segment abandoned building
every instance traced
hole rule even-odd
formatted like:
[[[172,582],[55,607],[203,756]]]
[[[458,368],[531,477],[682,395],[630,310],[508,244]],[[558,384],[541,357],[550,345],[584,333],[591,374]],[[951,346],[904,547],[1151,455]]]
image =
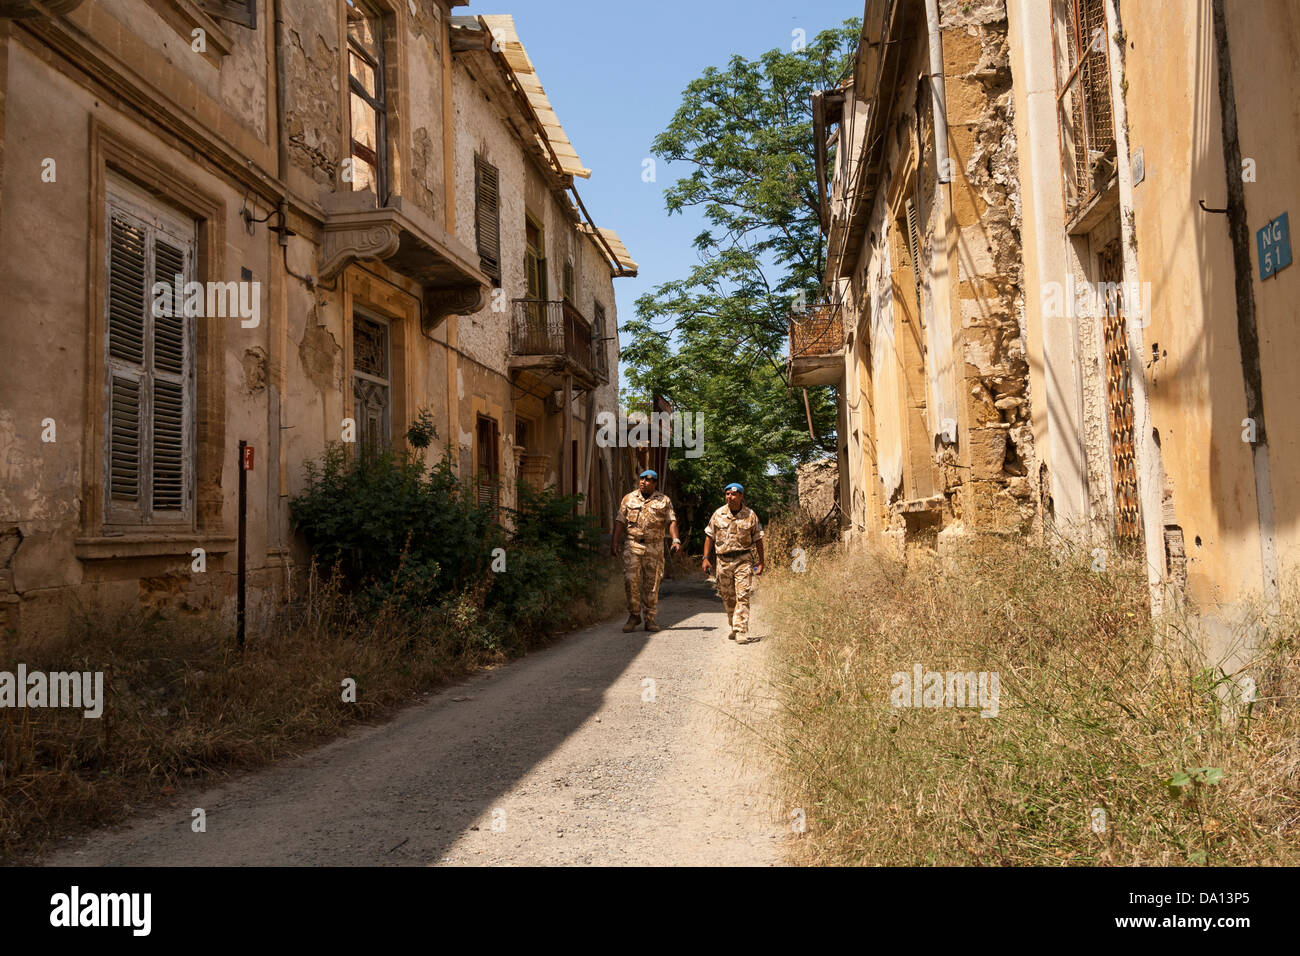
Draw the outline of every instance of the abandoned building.
[[[840,502],[845,539],[927,543],[938,548],[975,533],[1050,534],[1092,549],[1130,548],[1145,556],[1154,610],[1189,599],[1222,651],[1233,638],[1253,601],[1272,601],[1300,558],[1300,453],[1292,395],[1300,272],[1290,267],[1289,204],[1300,196],[1300,108],[1276,95],[1300,81],[1300,9],[1286,0],[1188,0],[1175,16],[1151,16],[1128,0],[867,0],[853,76],[813,98],[827,256],[823,301],[791,316],[789,379],[794,386],[833,385],[838,393]]]
[[[586,495],[584,507],[609,525],[632,465],[594,440],[595,409],[617,409],[618,328],[612,279],[637,271],[617,234],[594,223],[573,184],[589,174],[566,136],[509,16],[451,16],[456,0],[59,0],[37,4],[6,0],[0,10],[0,319],[11,370],[0,382],[0,626],[28,635],[59,633],[73,610],[140,606],[207,615],[231,611],[241,441],[248,444],[248,568],[251,608],[290,587],[306,553],[289,529],[288,500],[303,487],[303,466],[334,440],[405,449],[405,432],[420,410],[430,411],[437,433],[428,460],[447,455],[484,500],[512,506],[516,479]]]

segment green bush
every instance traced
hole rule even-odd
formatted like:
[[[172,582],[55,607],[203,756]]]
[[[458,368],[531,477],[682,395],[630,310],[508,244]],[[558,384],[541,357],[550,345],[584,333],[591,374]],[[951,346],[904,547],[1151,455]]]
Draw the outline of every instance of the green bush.
[[[346,446],[332,442],[319,461],[306,464],[307,485],[302,494],[291,500],[292,527],[303,532],[319,564],[341,576],[346,589],[356,591],[377,587],[386,592],[400,590],[414,600],[433,603],[472,584],[486,568],[484,545],[500,535],[490,513],[460,488],[446,458],[429,468],[417,455],[391,452],[354,452]]]
[[[518,484],[517,508],[503,509],[504,529],[490,506],[480,505],[472,487],[459,484],[447,458],[430,467],[416,454],[355,452],[342,444],[330,444],[319,461],[306,464],[306,488],[290,502],[292,526],[304,534],[316,562],[354,596],[359,614],[371,616],[396,610],[412,616],[438,611],[431,625],[454,629],[481,649],[510,653],[524,650],[534,638],[543,637],[569,624],[574,602],[589,595],[597,580],[600,529],[596,519],[577,513],[582,496],[564,496]]]

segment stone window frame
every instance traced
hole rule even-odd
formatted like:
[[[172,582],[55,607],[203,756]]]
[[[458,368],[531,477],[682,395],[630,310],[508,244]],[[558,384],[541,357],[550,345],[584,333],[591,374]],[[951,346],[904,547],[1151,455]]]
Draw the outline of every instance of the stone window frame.
[[[193,0],[146,0],[148,6],[180,36],[187,46],[192,46],[193,29],[203,29],[205,36],[205,50],[199,54],[215,68],[220,69],[222,59],[233,51],[234,45],[233,37]]]
[[[354,315],[359,311],[368,317],[382,319],[388,323],[388,334],[390,407],[388,424],[392,450],[400,452],[406,449],[405,435],[411,421],[414,407],[412,390],[415,374],[412,364],[420,333],[420,301],[418,294],[377,271],[353,263],[341,275],[343,323],[343,395],[344,417],[357,421],[353,382],[354,376]],[[378,270],[388,271],[381,265]]]
[[[104,457],[107,365],[104,361],[108,184],[110,175],[127,181],[162,203],[195,220],[194,281],[206,283],[224,275],[226,205],[212,193],[161,159],[150,149],[92,118],[89,137],[90,153],[88,196],[86,383],[83,406],[85,424],[82,457],[80,536],[77,542],[79,557],[110,557],[159,553],[183,553],[206,539],[224,542],[222,476],[225,465],[225,322],[196,322],[193,345],[194,394],[193,505],[189,522],[127,528],[109,523],[105,505],[105,470]]]
[[[404,196],[405,168],[410,156],[406,143],[407,128],[405,112],[409,94],[406,72],[402,67],[407,55],[408,10],[405,4],[394,0],[362,0],[380,16],[383,72],[385,141],[380,152],[384,167],[380,177],[386,181],[386,196],[375,195],[379,209],[391,204],[392,197]],[[352,131],[351,126],[349,44],[347,33],[347,18],[348,0],[336,0],[338,15],[340,115],[343,127],[340,153],[345,159],[351,156]]]

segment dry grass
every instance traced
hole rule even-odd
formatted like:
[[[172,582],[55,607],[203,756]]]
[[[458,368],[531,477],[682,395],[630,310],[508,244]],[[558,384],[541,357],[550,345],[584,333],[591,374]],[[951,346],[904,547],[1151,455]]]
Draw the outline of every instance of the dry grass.
[[[0,859],[8,863],[29,861],[58,837],[77,828],[112,823],[138,807],[175,794],[180,786],[219,774],[259,766],[332,738],[359,721],[380,716],[476,669],[496,664],[528,649],[506,624],[481,615],[473,595],[414,618],[390,602],[362,618],[351,601],[314,578],[303,603],[283,611],[238,653],[229,632],[207,621],[169,621],[141,616],[86,622],[59,644],[5,647],[4,659],[25,662],[29,671],[105,671],[105,705],[101,719],[85,719],[79,709],[0,709]],[[589,600],[569,603],[556,628],[583,626],[615,614],[622,593],[617,576],[605,572],[594,581]],[[356,681],[356,703],[343,702],[343,679]]]
[[[788,559],[774,566],[765,603],[782,642],[776,673],[784,708],[771,740],[781,758],[785,805],[805,809],[808,829],[792,852],[804,864],[961,865],[1295,864],[1300,861],[1300,710],[1296,709],[1300,659],[1295,648],[1300,599],[1287,600],[1249,670],[1258,682],[1258,702],[1243,706],[1234,679],[1205,666],[1186,627],[1149,621],[1145,583],[1135,562],[1111,555],[1106,572],[1093,572],[1089,555],[1058,555],[1026,543],[986,540],[957,559],[922,558],[909,568],[878,554],[841,555],[830,549],[809,554],[807,573],[792,573]],[[890,677],[919,663],[928,671],[998,672],[1000,683],[998,715],[984,719],[978,709],[892,707]]]

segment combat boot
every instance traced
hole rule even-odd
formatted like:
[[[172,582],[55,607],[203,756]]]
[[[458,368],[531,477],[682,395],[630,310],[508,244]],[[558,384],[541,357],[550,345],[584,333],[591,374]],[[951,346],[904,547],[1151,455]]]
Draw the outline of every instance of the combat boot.
[[[645,630],[649,632],[656,632],[660,630],[659,625],[655,622],[653,618],[646,618],[644,625]]]
[[[728,635],[728,639],[733,641],[736,640],[736,631],[733,626],[730,630]]]
[[[639,615],[629,615],[627,622],[626,622],[622,629],[625,633],[634,631],[641,622]]]

